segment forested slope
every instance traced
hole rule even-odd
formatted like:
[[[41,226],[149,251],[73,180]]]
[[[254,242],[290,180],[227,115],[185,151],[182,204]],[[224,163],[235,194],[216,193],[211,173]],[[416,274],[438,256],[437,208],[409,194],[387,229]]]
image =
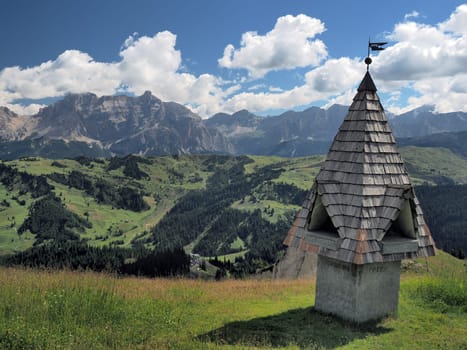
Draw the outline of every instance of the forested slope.
[[[282,253],[282,242],[294,215],[300,206],[325,156],[316,156],[303,158],[206,156],[194,156],[145,158],[132,156],[122,158],[100,159],[81,158],[57,160],[32,158],[0,163],[0,253],[4,255],[51,243],[76,241],[91,247],[104,247],[127,250],[120,260],[142,258],[151,252],[162,253],[183,248],[186,252],[219,259],[213,264],[224,265],[234,273],[242,274],[251,272],[275,262]],[[436,242],[438,246],[458,256],[465,254],[467,247],[466,221],[467,213],[465,176],[462,169],[467,169],[466,160],[446,150],[408,147],[402,150],[414,183],[420,186],[416,190]]]

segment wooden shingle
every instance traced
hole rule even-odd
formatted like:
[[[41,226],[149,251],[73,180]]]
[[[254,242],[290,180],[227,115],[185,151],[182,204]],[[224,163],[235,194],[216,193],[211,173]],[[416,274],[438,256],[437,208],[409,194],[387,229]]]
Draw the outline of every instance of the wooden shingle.
[[[284,243],[309,251],[315,251],[324,256],[355,264],[362,264],[385,261],[395,261],[409,257],[434,255],[435,249],[430,232],[423,218],[423,214],[414,192],[403,160],[396,148],[396,142],[380,101],[372,78],[368,71],[359,87],[349,111],[333,141],[326,159],[305,202],[302,210],[298,212]],[[403,208],[412,212],[408,217],[412,217],[418,242],[418,251],[398,252],[395,248],[385,255],[381,248],[386,236],[398,234],[403,238],[404,233],[391,231]],[[314,231],[309,229],[320,224],[309,224],[316,201],[321,203],[319,215],[323,216],[318,222],[326,222],[324,215],[328,216],[335,230],[329,233],[330,237],[339,238],[340,246],[336,249],[331,249],[333,245],[319,246],[322,237],[312,238]],[[308,243],[302,238],[306,235],[307,239]],[[410,206],[404,205],[409,200]]]

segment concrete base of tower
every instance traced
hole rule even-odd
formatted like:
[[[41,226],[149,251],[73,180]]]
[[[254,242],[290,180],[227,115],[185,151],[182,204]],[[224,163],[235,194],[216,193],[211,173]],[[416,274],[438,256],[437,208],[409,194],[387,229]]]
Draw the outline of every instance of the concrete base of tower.
[[[339,261],[322,256],[318,256],[315,309],[322,312],[336,315],[344,319],[360,323],[381,318],[393,314],[397,313],[400,282],[400,261],[358,265]]]

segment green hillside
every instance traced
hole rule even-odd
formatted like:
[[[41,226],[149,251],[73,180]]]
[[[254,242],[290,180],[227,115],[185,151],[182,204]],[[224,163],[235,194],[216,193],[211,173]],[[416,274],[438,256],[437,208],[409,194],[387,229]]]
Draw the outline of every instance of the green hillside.
[[[433,184],[441,184],[458,183],[467,184],[467,159],[454,153],[450,150],[445,148],[439,148],[421,147],[409,146],[401,149],[402,156],[407,164],[407,167],[415,185],[424,183]]]
[[[40,242],[61,239],[60,227],[54,229],[59,236],[51,236],[46,232],[53,224],[45,210],[55,202],[39,201],[48,190],[54,194],[55,201],[61,203],[65,210],[62,214],[63,220],[77,220],[80,224],[65,224],[68,236],[83,240],[92,246],[134,247],[144,246],[158,250],[183,246],[186,251],[210,257],[245,257],[243,269],[249,272],[275,262],[283,238],[295,213],[301,204],[324,160],[324,156],[293,158],[254,156],[232,157],[207,155],[145,158],[130,156],[123,158],[99,159],[94,160],[83,157],[74,159],[52,160],[37,158],[28,158],[0,163],[3,169],[0,173],[0,255],[22,251]],[[467,160],[445,149],[408,147],[400,149],[415,184],[462,184],[467,182]],[[430,201],[430,187],[423,192],[425,201]],[[457,240],[463,245],[467,238]],[[429,212],[436,215],[436,209]]]
[[[158,223],[180,198],[190,192],[205,189],[207,181],[216,171],[222,173],[224,169],[240,167],[240,158],[213,156],[185,156],[183,157],[166,157],[143,159],[135,157],[128,157],[119,163],[111,160],[91,160],[86,158],[57,160],[51,160],[39,158],[28,158],[4,163],[6,166],[34,176],[44,176],[56,195],[68,210],[89,221],[92,225],[79,235],[93,245],[99,246],[116,242],[121,246],[130,246],[133,239],[137,238],[142,239]],[[17,230],[28,216],[28,207],[38,199],[31,197],[28,190],[22,190],[18,184],[8,185],[0,184],[0,194],[5,203],[0,203],[0,250],[4,253],[23,250],[34,243],[34,236],[27,232],[18,236]],[[148,206],[147,210],[136,211],[118,207],[112,202],[107,203],[94,196],[82,186],[68,181],[71,173],[75,182],[83,181],[96,182],[103,179],[113,190],[119,187],[127,187],[140,192]],[[269,163],[275,164],[292,163],[287,159],[273,158],[272,161],[245,157],[249,167],[262,169]],[[137,169],[146,176],[137,179],[127,168],[128,159],[136,159]],[[282,205],[278,202],[272,201],[275,206],[283,207],[283,212],[295,211],[296,206]],[[304,173],[301,180],[311,185],[312,176]],[[308,160],[304,158],[300,161],[305,164]],[[78,180],[76,174],[81,174]]]
[[[166,249],[183,246],[186,251],[217,258],[207,262],[197,276],[245,276],[276,261],[281,252],[284,235],[319,169],[323,156],[300,158],[198,156],[143,158],[131,156],[104,160],[76,159],[52,160],[33,158],[0,163],[0,253],[4,255],[24,251],[24,255],[15,255],[16,261],[28,266],[28,258],[41,263],[31,265],[53,268],[45,271],[0,267],[0,348],[9,349],[109,349],[145,348],[152,349],[331,349],[466,349],[467,310],[466,269],[464,262],[441,251],[434,258],[404,261],[398,315],[362,325],[348,323],[314,310],[314,280],[262,281],[243,279],[225,279],[221,281],[194,279],[150,279],[115,276],[115,272],[126,274],[157,261],[165,272],[168,259],[182,259],[181,274],[187,276],[190,259],[182,253],[165,255]],[[438,246],[449,250],[466,248],[465,221],[467,207],[464,202],[467,185],[453,183],[464,181],[458,169],[465,166],[465,160],[443,150],[407,148],[402,150],[416,184],[441,184],[418,187],[417,192]],[[113,275],[69,271],[91,269],[97,265],[96,271],[111,271]],[[146,246],[161,255],[132,254]],[[65,267],[69,270],[53,270]]]
[[[360,325],[352,324],[313,310],[315,280],[239,280],[211,281],[176,279],[117,278],[109,275],[86,272],[44,272],[0,267],[0,349],[258,349],[406,349],[415,350],[438,349],[467,349],[467,296],[465,267],[462,261],[441,252],[438,256],[406,262],[402,273],[398,315]]]
[[[124,246],[128,246],[133,238],[154,226],[173,205],[178,198],[189,191],[205,187],[206,178],[211,174],[208,170],[203,168],[201,160],[189,157],[181,158],[164,157],[152,159],[148,162],[137,163],[140,170],[149,176],[137,180],[131,175],[124,175],[125,165],[109,170],[110,160],[91,160],[84,158],[73,160],[68,159],[56,161],[38,158],[29,158],[4,163],[19,171],[38,176],[47,176],[47,182],[54,187],[53,191],[61,200],[67,209],[81,217],[84,217],[93,225],[80,235],[91,244],[97,246],[118,241]],[[6,194],[1,197],[8,201],[10,205],[1,207],[0,223],[2,243],[0,250],[7,251],[20,250],[33,244],[30,235],[19,236],[15,233],[28,214],[28,208],[32,201],[27,193],[23,193],[15,186],[7,190],[6,186],[0,186],[0,191]],[[140,191],[149,208],[147,210],[137,211],[117,207],[111,203],[106,203],[91,195],[84,190],[64,183],[57,182],[57,174],[67,175],[73,172],[83,174],[84,178],[90,181],[105,180],[112,190],[121,187],[128,187]],[[25,205],[19,205],[18,200],[26,200]],[[10,217],[15,217],[15,226],[11,220]],[[11,200],[14,196],[17,200]]]

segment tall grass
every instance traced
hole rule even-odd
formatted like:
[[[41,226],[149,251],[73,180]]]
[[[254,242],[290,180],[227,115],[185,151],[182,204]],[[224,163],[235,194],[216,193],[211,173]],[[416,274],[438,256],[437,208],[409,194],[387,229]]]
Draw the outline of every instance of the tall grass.
[[[425,304],[441,312],[458,312],[467,313],[467,290],[466,281],[458,278],[452,278],[436,279],[432,277],[426,279],[412,290],[412,295],[418,298],[420,302]]]
[[[114,340],[112,330],[126,323],[125,303],[121,302],[123,298],[116,295],[111,284],[111,280],[93,275],[80,276],[69,273],[53,273],[8,269],[1,269],[0,310],[0,347],[15,349],[20,348],[51,348],[65,345],[70,347],[90,345],[96,341],[107,346],[111,346]]]
[[[265,281],[227,281],[219,283],[180,279],[159,279],[119,278],[113,276],[91,273],[33,271],[0,267],[0,349],[77,348],[82,349],[131,348],[148,348],[161,349],[175,347],[198,348],[196,336],[202,334],[233,320],[239,320],[283,311],[290,307],[311,303],[311,298],[303,292],[303,288],[309,289],[309,281],[296,283]]]
[[[407,273],[403,276],[403,280],[406,280],[407,286],[405,290],[417,303],[444,313],[449,312],[454,312],[467,313],[467,261],[458,260],[446,253],[438,250],[438,255],[434,258],[422,258],[405,265],[408,266]]]
[[[420,266],[402,276],[398,316],[363,325],[350,324],[333,317],[321,314],[313,309],[315,284],[313,280],[286,281],[228,280],[220,282],[180,279],[119,278],[115,276],[88,272],[52,272],[0,267],[0,349],[243,349],[318,349],[325,348],[368,349],[467,349],[467,326],[465,269],[461,262],[441,253],[432,260],[417,262]]]

